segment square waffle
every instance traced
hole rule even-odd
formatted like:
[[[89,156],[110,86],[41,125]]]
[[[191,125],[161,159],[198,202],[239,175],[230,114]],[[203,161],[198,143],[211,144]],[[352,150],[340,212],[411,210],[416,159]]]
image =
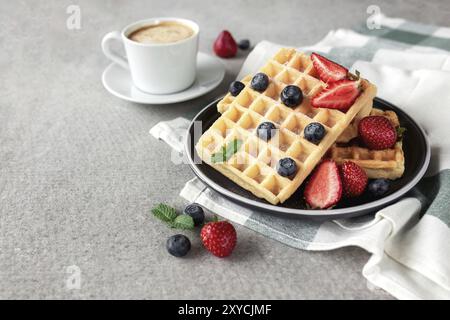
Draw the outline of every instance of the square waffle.
[[[345,161],[353,161],[365,170],[369,178],[376,178],[395,179],[399,178],[403,175],[405,167],[404,164],[405,160],[401,140],[395,144],[393,148],[382,150],[370,150],[366,148],[352,145],[347,146],[337,145],[333,145],[330,149],[329,156],[339,164],[341,164]],[[370,115],[379,115],[384,116],[389,119],[394,127],[396,128],[400,126],[398,118],[395,112],[391,111],[385,111],[373,108]],[[356,134],[348,140],[357,136],[357,128],[356,130]],[[347,134],[350,138],[350,133]]]
[[[345,113],[338,110],[311,107],[310,99],[325,88],[326,84],[319,80],[310,57],[293,49],[282,49],[259,70],[269,77],[270,83],[266,90],[261,93],[254,90],[250,87],[251,76],[246,76],[242,81],[245,85],[244,89],[235,97],[228,93],[218,104],[218,109],[222,114],[200,138],[196,146],[196,151],[202,160],[245,189],[273,204],[282,203],[292,195],[316,166],[324,155],[360,111],[372,103],[377,88],[365,79],[360,79],[361,93],[354,103]],[[302,89],[303,95],[303,102],[297,108],[289,108],[280,101],[280,93],[286,85],[295,85]],[[303,128],[311,122],[319,122],[324,126],[326,133],[323,139],[316,145],[303,138]],[[211,162],[211,156],[237,139],[243,142],[238,151],[224,162],[215,163]],[[283,177],[277,173],[276,166],[279,160],[288,156],[296,162],[297,171],[293,177]],[[266,121],[274,123],[277,129],[276,135],[266,142],[256,135],[256,129],[259,124]]]

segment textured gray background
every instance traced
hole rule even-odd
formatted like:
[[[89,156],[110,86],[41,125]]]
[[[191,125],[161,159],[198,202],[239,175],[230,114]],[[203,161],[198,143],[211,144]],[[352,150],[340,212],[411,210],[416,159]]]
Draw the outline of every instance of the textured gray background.
[[[148,131],[156,122],[180,116],[192,116],[213,98],[223,92],[241,65],[243,56],[227,61],[227,77],[219,88],[201,98],[173,105],[151,106],[128,103],[109,95],[101,85],[101,73],[109,63],[100,51],[100,41],[103,35],[135,20],[155,16],[180,16],[196,20],[202,28],[200,50],[210,53],[213,40],[221,30],[227,28],[238,38],[250,38],[253,43],[266,39],[295,46],[314,43],[333,28],[350,27],[364,23],[368,4],[378,4],[384,13],[426,23],[448,25],[450,6],[448,1],[276,1],[38,1],[14,1],[0,0],[0,290],[0,298],[318,298],[380,299],[391,297],[383,291],[369,291],[360,271],[370,255],[356,247],[321,253],[314,253],[295,250],[238,226],[238,247],[229,259],[217,259],[201,248],[196,232],[187,232],[193,243],[193,250],[186,259],[176,259],[165,253],[165,239],[174,232],[149,216],[150,207],[161,200],[182,209],[184,203],[177,193],[193,174],[187,166],[171,166],[168,160],[170,148],[148,136]],[[69,4],[79,4],[82,12],[82,30],[69,31],[66,27],[66,9]],[[81,290],[67,290],[65,267],[75,264],[82,269]]]

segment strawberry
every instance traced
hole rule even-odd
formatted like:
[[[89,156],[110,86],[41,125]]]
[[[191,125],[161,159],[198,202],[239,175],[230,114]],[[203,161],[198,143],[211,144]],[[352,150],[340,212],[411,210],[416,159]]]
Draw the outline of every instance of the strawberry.
[[[368,178],[366,172],[359,166],[355,163],[351,161],[346,161],[340,166],[340,170],[343,187],[343,192],[346,197],[356,197],[362,194],[365,190],[368,182]]]
[[[312,53],[311,58],[313,65],[315,69],[318,73],[321,80],[327,83],[330,83],[345,79],[348,73],[348,69],[336,63],[331,61],[324,57],[316,53]]]
[[[318,208],[323,209],[328,208],[336,204],[341,199],[342,193],[342,184],[337,164],[332,160],[328,159],[322,161],[314,171],[305,188],[304,194],[306,202],[313,208]]]
[[[204,246],[208,250],[213,254],[218,257],[224,257],[229,256],[232,252],[236,244],[237,238],[235,229],[232,224],[226,221],[219,221],[217,222],[211,222],[204,225],[201,231],[200,235]]]
[[[237,46],[236,42],[228,30],[223,30],[219,35],[215,41],[213,47],[214,51],[218,57],[227,58],[233,57],[236,55],[238,47]]]
[[[360,137],[364,143],[369,149],[378,150],[392,148],[397,140],[397,133],[394,127],[391,123],[386,117],[380,116],[367,116],[360,120],[358,127],[358,132]]]
[[[344,112],[353,104],[361,92],[359,87],[359,83],[360,82],[346,79],[335,82],[331,84],[325,89],[312,98],[311,102],[312,106],[316,108],[322,108],[337,109]]]

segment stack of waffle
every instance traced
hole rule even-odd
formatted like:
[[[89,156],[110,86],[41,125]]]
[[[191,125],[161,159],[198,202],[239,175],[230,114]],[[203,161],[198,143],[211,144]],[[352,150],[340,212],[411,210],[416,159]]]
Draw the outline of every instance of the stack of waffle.
[[[392,149],[376,150],[370,150],[364,147],[355,144],[350,141],[358,136],[357,129],[358,122],[356,118],[352,123],[337,140],[338,143],[333,145],[330,149],[329,156],[340,164],[347,160],[353,161],[365,170],[369,178],[375,178],[396,179],[402,177],[404,170],[404,156],[402,146],[402,142],[398,141]],[[395,112],[391,111],[385,111],[374,108],[370,111],[370,115],[384,116],[389,119],[392,125],[397,129],[400,125],[399,120]]]
[[[319,79],[309,56],[292,49],[281,49],[278,53],[259,70],[269,77],[269,85],[264,92],[257,92],[250,87],[251,76],[247,76],[241,81],[245,86],[237,96],[227,94],[218,104],[218,110],[222,114],[201,137],[196,146],[196,151],[202,160],[245,189],[273,204],[282,203],[294,193],[338,139],[347,129],[355,118],[360,118],[370,113],[377,88],[366,79],[360,79],[361,94],[345,113],[335,109],[315,108],[310,105],[311,98],[325,89],[327,85]],[[296,85],[303,91],[303,102],[295,108],[286,107],[280,100],[280,92],[288,85]],[[313,144],[304,138],[303,130],[310,122],[318,122],[325,128],[326,134],[318,144]],[[276,168],[277,161],[288,156],[296,162],[297,170],[294,176],[285,177],[278,174]],[[277,135],[267,142],[259,138],[255,133],[259,124],[267,121],[275,123]],[[224,147],[231,144],[238,140],[242,145],[229,157],[220,162],[212,161],[212,156],[223,151]]]

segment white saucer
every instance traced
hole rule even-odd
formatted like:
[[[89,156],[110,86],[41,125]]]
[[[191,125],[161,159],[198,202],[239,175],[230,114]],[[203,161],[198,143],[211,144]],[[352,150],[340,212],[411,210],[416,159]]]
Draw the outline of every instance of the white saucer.
[[[190,87],[183,91],[171,94],[165,94],[159,95],[147,93],[139,90],[133,85],[129,71],[114,63],[110,64],[104,71],[102,75],[102,82],[105,88],[112,94],[122,99],[133,102],[145,104],[167,104],[185,101],[195,98],[207,93],[217,87],[221,82],[225,73],[225,67],[219,59],[204,53],[199,52],[197,58],[197,77],[195,81]]]

